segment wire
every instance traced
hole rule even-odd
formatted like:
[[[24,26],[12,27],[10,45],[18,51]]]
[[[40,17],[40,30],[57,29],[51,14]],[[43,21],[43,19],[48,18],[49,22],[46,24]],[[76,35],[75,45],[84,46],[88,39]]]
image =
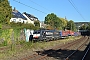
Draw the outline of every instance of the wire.
[[[75,6],[74,2],[72,0],[72,2],[69,0],[68,0],[75,9],[83,19],[83,20],[87,21],[85,19]]]
[[[72,4],[76,7],[77,11],[78,9],[73,1],[71,0]]]
[[[28,7],[40,12],[44,14],[48,14],[44,12],[37,9],[25,4],[20,2],[21,1],[13,0],[14,1],[18,3]]]
[[[50,10],[46,8],[35,2],[31,0],[28,0],[35,4],[43,8],[48,11],[50,11]]]
[[[74,2],[71,0],[73,4],[76,8],[78,11],[79,11]]]

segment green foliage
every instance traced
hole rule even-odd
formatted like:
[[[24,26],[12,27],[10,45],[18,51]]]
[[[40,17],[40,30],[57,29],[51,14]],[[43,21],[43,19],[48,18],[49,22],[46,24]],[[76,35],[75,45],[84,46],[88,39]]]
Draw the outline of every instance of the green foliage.
[[[11,22],[10,25],[12,28],[17,29],[25,29],[23,28],[30,29],[35,29],[35,26],[32,24],[24,24],[19,22],[17,23]]]
[[[56,17],[58,16],[53,13],[50,14],[48,14],[45,18],[45,22],[44,20],[45,24],[52,26],[50,27],[53,27],[53,30],[55,28],[56,29],[61,27],[61,23],[62,21],[58,18],[60,17]]]
[[[1,32],[0,38],[3,39],[3,44],[6,45],[13,43],[11,41],[12,31],[14,30],[10,29],[6,29],[8,30],[0,30]]]
[[[19,29],[17,28],[21,29],[22,27],[22,23],[18,22],[18,23],[11,22],[10,25],[12,28]]]
[[[2,29],[2,24],[0,24],[0,29]]]
[[[8,0],[0,0],[0,23],[9,23],[10,19],[12,15],[11,12],[12,12],[12,8],[9,3]]]
[[[15,51],[15,44],[11,44],[10,49],[11,47],[11,51]]]
[[[14,38],[15,41],[18,41],[20,35],[20,31],[22,30],[18,29],[13,29],[14,35],[12,38]]]
[[[36,30],[38,30],[40,27],[40,22],[38,21],[34,21],[34,25],[35,25],[33,29]]]
[[[75,26],[74,21],[71,20],[69,21],[65,18],[56,17],[58,16],[53,13],[50,14],[48,14],[45,18],[45,19],[44,23],[47,24],[46,28],[51,29],[64,30],[68,29],[69,30],[76,31],[76,24]]]
[[[49,24],[49,25],[54,27],[54,20],[56,20],[56,15],[54,13],[50,13],[52,14],[48,14],[45,18],[45,22],[44,20],[45,24]]]
[[[86,30],[87,27],[86,24],[82,24],[82,27],[81,25],[79,29],[82,30]],[[89,28],[89,27],[88,26],[88,28]]]
[[[7,44],[8,46],[7,41],[2,41],[4,42],[0,43],[0,47],[7,46]]]
[[[7,41],[6,39],[3,43],[3,46],[7,46]]]
[[[2,30],[0,28],[0,37],[2,34]]]
[[[19,40],[21,30],[19,29],[8,29],[4,30],[0,30],[0,39],[2,43],[0,44],[3,46],[5,46],[13,44],[17,44]]]
[[[38,27],[40,27],[40,22],[38,21],[34,21],[34,25]]]
[[[89,30],[90,32],[90,23],[89,21],[87,28],[87,30]]]
[[[60,24],[61,24],[63,30],[65,30],[67,26],[68,21],[66,19],[62,18],[60,18],[61,22]]]
[[[24,45],[25,43],[25,41],[23,40],[17,40],[16,43],[16,45]]]
[[[70,30],[75,31],[76,29],[76,27],[73,21],[71,19],[67,24],[67,29]]]
[[[32,24],[23,24],[23,26],[22,24],[23,28],[30,29],[34,29],[34,25]]]

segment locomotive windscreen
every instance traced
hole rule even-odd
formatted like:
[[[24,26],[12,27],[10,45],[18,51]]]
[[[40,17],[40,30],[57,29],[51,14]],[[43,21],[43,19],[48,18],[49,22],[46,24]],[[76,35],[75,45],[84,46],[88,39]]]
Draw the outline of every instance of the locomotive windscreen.
[[[40,31],[34,31],[33,34],[40,34]]]

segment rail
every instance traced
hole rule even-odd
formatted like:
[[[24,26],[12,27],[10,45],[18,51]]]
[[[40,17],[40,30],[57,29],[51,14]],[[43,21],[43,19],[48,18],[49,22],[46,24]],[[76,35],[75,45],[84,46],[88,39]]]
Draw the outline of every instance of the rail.
[[[69,60],[70,57],[74,55],[77,51],[83,47],[84,44],[85,46],[85,44],[88,40],[88,39],[80,46],[73,52],[68,56],[65,58],[65,60]]]
[[[89,47],[85,53],[82,59],[83,60],[84,60],[87,54],[90,49],[90,45]]]

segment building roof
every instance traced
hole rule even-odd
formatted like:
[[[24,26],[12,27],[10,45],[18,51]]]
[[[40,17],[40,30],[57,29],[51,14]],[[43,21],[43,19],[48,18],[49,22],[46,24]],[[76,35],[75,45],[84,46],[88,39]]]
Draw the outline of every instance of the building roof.
[[[28,19],[24,17],[19,11],[15,10],[12,11],[13,18],[22,18],[22,19],[26,20]]]
[[[33,18],[38,19],[38,18],[32,15],[25,12],[22,14],[25,14],[29,19]]]

